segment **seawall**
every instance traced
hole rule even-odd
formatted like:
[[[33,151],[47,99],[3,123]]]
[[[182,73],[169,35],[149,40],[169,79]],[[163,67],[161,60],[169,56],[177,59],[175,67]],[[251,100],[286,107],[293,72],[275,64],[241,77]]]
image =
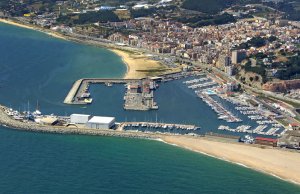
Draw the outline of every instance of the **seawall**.
[[[81,128],[58,126],[42,125],[34,123],[29,122],[27,123],[18,121],[13,119],[8,116],[5,112],[6,107],[0,105],[0,125],[8,127],[19,130],[37,132],[51,133],[66,134],[71,134],[90,135],[109,136],[134,138],[155,139],[160,137],[158,134],[150,133],[135,132],[125,131],[110,130],[92,129]]]

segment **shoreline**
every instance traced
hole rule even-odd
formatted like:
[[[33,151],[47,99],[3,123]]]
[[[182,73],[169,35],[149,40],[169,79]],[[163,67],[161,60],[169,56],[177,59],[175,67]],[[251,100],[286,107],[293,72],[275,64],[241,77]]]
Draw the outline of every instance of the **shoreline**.
[[[150,71],[154,69],[162,68],[163,66],[157,61],[152,60],[143,54],[135,52],[130,53],[123,50],[117,49],[108,49],[120,57],[125,65],[127,66],[127,71],[124,77],[126,79],[139,79],[147,77],[147,71]],[[140,70],[144,70],[146,72],[144,72]]]
[[[160,141],[170,145],[178,147],[194,152],[198,153],[237,165],[265,174],[269,175],[287,182],[300,186],[300,166],[299,159],[300,161],[300,156],[298,152],[291,152],[283,150],[276,149],[271,147],[262,147],[247,145],[246,144],[223,142],[215,140],[204,138],[197,138],[181,136],[170,136],[168,137],[161,137]]]
[[[16,26],[19,27],[28,29],[41,32],[53,37],[64,40],[68,40],[67,38],[60,34],[53,31],[44,29],[31,25],[27,24],[28,25],[24,24],[23,24],[10,20],[0,18],[0,22],[3,23],[10,25]]]
[[[247,160],[238,161],[242,156],[223,157],[224,152],[220,145],[226,144],[225,148],[226,147],[231,147],[235,145],[240,147],[239,148],[231,151],[238,155],[242,148],[246,148],[246,153],[249,148],[255,148],[255,154],[263,151],[261,150],[272,150],[275,152],[281,152],[288,153],[297,154],[298,163],[299,163],[300,159],[299,153],[289,152],[282,150],[275,149],[269,148],[264,149],[253,146],[244,145],[242,144],[224,143],[210,140],[202,138],[198,138],[188,137],[184,136],[180,137],[173,135],[151,134],[139,132],[118,131],[108,130],[94,130],[73,128],[61,127],[56,127],[40,125],[31,125],[23,122],[18,128],[18,125],[10,125],[9,121],[6,125],[0,117],[0,124],[5,125],[14,129],[28,131],[53,133],[68,134],[89,135],[110,136],[132,138],[139,138],[159,140],[160,139],[165,143],[176,146],[216,158],[225,161],[229,162],[249,168],[281,179],[292,183],[300,185],[300,174],[298,170],[300,167],[298,167],[295,172],[293,169],[287,173],[285,168],[283,168],[283,171],[274,173],[274,169],[276,172],[276,167],[269,169],[264,170],[262,167],[257,164],[253,163],[253,158],[249,157],[247,162]],[[33,30],[39,31],[53,37],[60,38],[66,40],[71,40],[86,44],[90,43],[79,39],[77,40],[73,37],[68,38],[68,36],[64,37],[64,35],[59,36],[55,36],[51,35],[51,32],[34,27],[28,26],[14,22],[3,22],[3,19],[0,19],[0,22],[25,28]],[[218,147],[218,152],[213,152],[210,147],[206,148],[202,146],[201,142],[208,142],[214,147]],[[119,55],[122,59],[127,67],[127,72],[124,76],[125,78],[128,76],[129,72],[135,70],[129,67],[132,67],[126,63],[125,58]],[[280,160],[289,162],[286,157],[277,158],[274,156],[274,160]],[[297,171],[297,176],[292,179],[289,178],[291,174],[296,174]],[[118,48],[110,47],[107,44],[107,47],[102,46],[111,50]],[[185,141],[177,139],[184,138],[189,139]],[[126,53],[126,52],[119,49],[118,51]],[[292,166],[290,164],[284,163],[288,166]],[[198,142],[194,142],[195,138]],[[266,154],[270,156],[270,153]],[[244,164],[248,162],[250,164]]]
[[[229,160],[225,158],[214,155],[212,155],[207,152],[197,150],[193,149],[188,148],[190,147],[183,146],[177,145],[179,144],[170,143],[161,139],[158,139],[158,141],[160,141],[166,144],[177,147],[184,149],[201,154],[215,159],[230,163],[231,164],[237,165],[248,169],[256,171],[260,173],[274,177],[283,181],[298,185],[300,186],[300,182],[297,182],[288,178],[284,178],[270,172],[265,171],[258,168],[253,167],[245,165],[246,164],[241,163],[231,160]]]
[[[72,36],[65,35],[49,29],[44,29],[40,27],[28,24],[23,23],[9,19],[4,19],[0,18],[0,23],[2,23],[32,30],[44,33],[52,37],[68,41],[71,41],[87,45],[95,46],[107,49],[112,52],[119,56],[122,60],[126,67],[126,72],[123,76],[124,79],[139,79],[147,77],[149,72],[153,71],[158,70],[158,73],[155,74],[156,77],[161,69],[167,68],[158,61],[150,59],[144,54],[140,51],[134,48],[128,47],[122,47],[112,44],[113,43],[96,42],[92,40],[84,40],[80,38]],[[175,69],[172,71],[179,71]],[[173,70],[167,70],[168,72]]]
[[[264,147],[257,145],[249,145],[236,142],[237,143],[229,142],[224,142],[212,137],[198,137],[178,135],[155,133],[148,132],[150,133],[128,131],[110,130],[67,127],[63,126],[55,126],[41,125],[34,123],[26,123],[14,120],[8,116],[5,112],[6,107],[0,105],[0,125],[17,130],[43,133],[64,134],[100,136],[105,136],[127,138],[135,138],[153,140],[161,142],[207,156],[251,169],[280,179],[296,185],[300,186],[300,153],[271,147]]]

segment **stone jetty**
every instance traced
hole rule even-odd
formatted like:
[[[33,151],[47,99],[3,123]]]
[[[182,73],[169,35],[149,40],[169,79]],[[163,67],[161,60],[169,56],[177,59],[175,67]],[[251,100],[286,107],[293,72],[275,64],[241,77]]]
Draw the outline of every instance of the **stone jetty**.
[[[107,129],[107,130],[96,129],[80,128],[73,127],[57,126],[43,125],[32,122],[23,122],[16,120],[12,119],[11,117],[6,114],[5,110],[9,109],[8,108],[4,106],[0,105],[0,125],[11,128],[25,131],[40,132],[48,133],[69,134],[90,135],[106,136],[123,137],[135,138],[152,139],[156,139],[160,138],[161,134],[149,133],[136,132],[124,131]]]

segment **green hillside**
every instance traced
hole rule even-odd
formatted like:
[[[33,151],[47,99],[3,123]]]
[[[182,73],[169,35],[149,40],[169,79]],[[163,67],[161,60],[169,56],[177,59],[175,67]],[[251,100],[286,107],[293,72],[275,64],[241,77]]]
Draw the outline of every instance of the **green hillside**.
[[[231,5],[238,4],[242,5],[240,4],[256,3],[261,2],[258,0],[184,0],[182,4],[182,8],[188,9],[190,10],[199,11],[204,13],[215,14],[221,11],[226,8],[230,7]]]

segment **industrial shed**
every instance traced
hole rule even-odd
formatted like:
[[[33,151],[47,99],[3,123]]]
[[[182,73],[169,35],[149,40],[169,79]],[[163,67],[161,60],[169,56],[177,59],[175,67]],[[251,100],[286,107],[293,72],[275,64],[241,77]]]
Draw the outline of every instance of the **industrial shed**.
[[[86,124],[92,117],[91,115],[81,114],[72,114],[70,117],[70,122],[76,124]]]
[[[108,129],[112,128],[115,124],[115,117],[107,117],[95,116],[91,118],[86,124],[86,125],[88,128],[101,129]]]

